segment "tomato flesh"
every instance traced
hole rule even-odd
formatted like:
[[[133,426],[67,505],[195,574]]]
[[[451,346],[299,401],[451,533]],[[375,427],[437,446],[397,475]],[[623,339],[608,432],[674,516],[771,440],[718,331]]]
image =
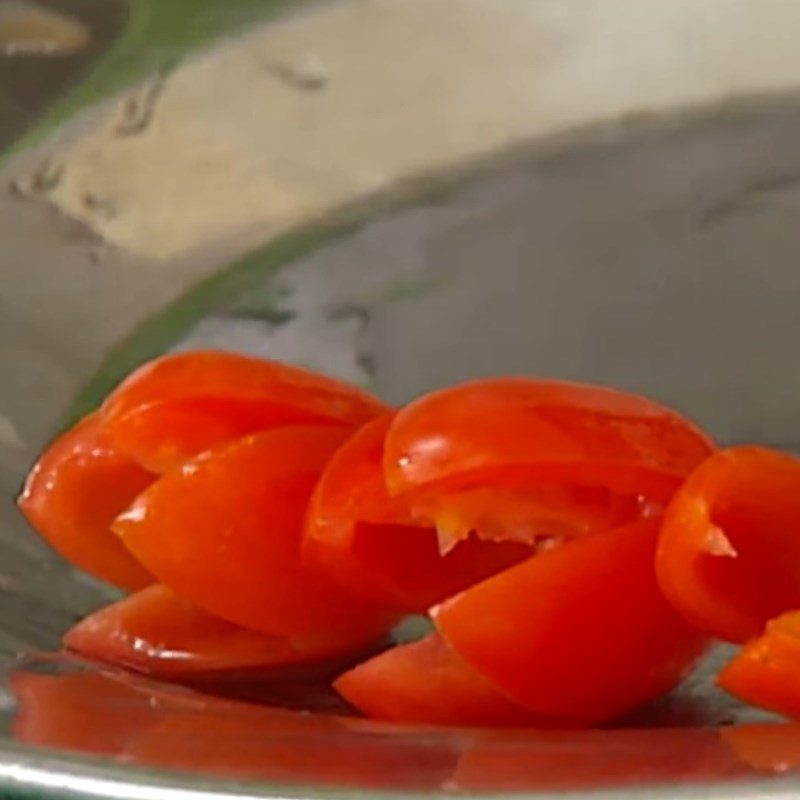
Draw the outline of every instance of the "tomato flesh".
[[[430,520],[436,529],[440,552],[447,553],[460,542],[476,536],[485,541],[515,543],[537,549],[556,545],[565,540],[599,532],[636,518],[642,514],[644,505],[639,499],[630,495],[616,495],[601,487],[563,485],[541,481],[532,486],[514,486],[492,485],[439,492],[412,500],[411,505],[416,518]]]
[[[800,606],[800,490],[800,461],[789,455],[757,447],[737,447],[717,453],[699,467],[678,492],[667,510],[657,554],[657,573],[663,592],[693,625],[719,638],[740,643],[760,634],[769,619]]]
[[[260,431],[288,425],[341,425],[353,428],[388,410],[379,400],[363,390],[340,381],[293,366],[231,353],[208,351],[198,351],[165,356],[148,363],[130,375],[104,402],[102,411],[109,434],[117,447],[144,466],[156,472],[165,472],[199,453],[232,439]]]
[[[294,427],[274,430],[237,440],[205,453],[155,482],[113,525],[124,544],[167,586],[212,614],[242,626],[283,637],[324,632],[367,638],[377,636],[393,623],[395,617],[379,607],[360,600],[301,563],[301,539],[306,506],[322,468],[346,435],[342,430],[328,427]]]
[[[782,615],[769,622],[764,633],[759,637],[747,643],[719,674],[717,680],[718,685],[734,696],[746,702],[800,720],[800,610]]]
[[[704,639],[673,610],[658,589],[653,566],[659,519],[642,521],[568,543],[559,548],[527,560],[453,597],[431,611],[436,628],[457,654],[512,699],[536,713],[570,724],[592,725],[614,719],[670,690],[685,674],[704,648]]]
[[[513,702],[461,659],[437,634],[433,633],[418,641],[394,647],[344,673],[334,683],[334,687],[345,699],[368,717],[395,722],[452,725],[526,726],[542,724],[542,719]]]
[[[393,417],[385,416],[367,424],[350,438],[328,463],[312,497],[306,520],[303,549],[305,559],[354,592],[398,610],[412,613],[423,612],[436,602],[530,555],[530,547],[513,542],[495,543],[483,542],[472,536],[441,554],[435,530],[415,520],[403,503],[388,496],[383,478],[382,465],[383,440]]]
[[[105,581],[127,590],[136,590],[153,582],[153,578],[112,533],[111,522],[141,492],[154,481],[154,476],[117,451],[110,443],[98,417],[98,413],[89,415],[50,445],[30,472],[18,501],[19,508],[32,526],[48,543],[73,565]]]
[[[87,657],[162,678],[179,678],[208,673],[299,664],[330,659],[366,648],[372,641],[363,637],[349,638],[341,632],[331,637],[324,633],[311,637],[282,638],[246,629],[211,615],[158,583],[101,609],[77,623],[63,638],[65,647]]]

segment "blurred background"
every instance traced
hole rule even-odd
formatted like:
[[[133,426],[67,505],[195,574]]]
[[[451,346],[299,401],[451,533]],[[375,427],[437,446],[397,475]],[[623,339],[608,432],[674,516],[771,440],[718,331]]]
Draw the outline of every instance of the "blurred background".
[[[685,0],[643,8],[633,0],[345,0],[313,3],[297,0],[0,0],[0,413],[0,447],[38,445],[53,429],[89,406],[130,367],[165,348],[208,345],[266,353],[369,384],[395,402],[435,386],[479,374],[524,372],[607,382],[652,394],[692,415],[725,440],[795,445],[800,374],[791,368],[798,325],[795,229],[800,209],[797,87],[800,61],[794,38],[800,7],[778,0]]]

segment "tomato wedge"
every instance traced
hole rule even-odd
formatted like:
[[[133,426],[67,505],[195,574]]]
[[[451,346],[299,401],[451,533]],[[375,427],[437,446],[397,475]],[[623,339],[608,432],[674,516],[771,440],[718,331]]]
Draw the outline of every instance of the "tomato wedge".
[[[18,501],[19,508],[32,526],[54,549],[75,566],[101,579],[127,590],[136,590],[153,582],[152,577],[111,532],[111,522],[142,491],[154,480],[153,476],[113,448],[102,428],[98,414],[94,412],[55,440],[39,459],[30,472]]]
[[[692,624],[714,636],[734,642],[742,642],[759,635],[770,618],[800,607],[800,505],[800,461],[789,455],[757,447],[737,447],[717,453],[700,466],[677,493],[666,513],[657,556],[657,575],[664,593]]]
[[[577,540],[527,560],[449,599],[431,612],[437,629],[457,654],[513,700],[543,716],[571,724],[593,725],[616,718],[671,689],[695,662],[705,642],[664,599],[656,582],[653,563],[660,520],[646,520]]]
[[[764,633],[759,637],[747,643],[731,661],[722,669],[717,678],[718,685],[734,696],[746,702],[800,720],[800,611],[793,611],[768,622]]]
[[[424,612],[434,603],[530,555],[530,547],[516,543],[487,543],[472,537],[442,555],[437,539],[436,531],[415,520],[401,501],[390,498],[386,491],[382,465],[383,441],[393,415],[386,415],[367,424],[350,438],[327,464],[310,503],[304,534],[303,554],[307,562],[321,569],[355,593],[401,611]]]
[[[352,705],[367,716],[376,719],[394,722],[451,725],[522,726],[542,725],[543,720],[510,700],[460,658],[437,634],[433,633],[415,642],[394,647],[342,674],[334,683],[334,688]]]
[[[373,641],[359,636],[349,640],[340,632],[333,636],[322,633],[313,637],[282,638],[246,629],[210,615],[165,587],[157,584],[99,610],[82,620],[66,633],[62,641],[67,648],[87,657],[157,677],[178,679],[203,674],[254,668],[264,668],[307,663],[332,659],[354,651],[364,650]]]
[[[379,400],[363,390],[340,381],[293,366],[226,352],[199,351],[164,356],[143,366],[130,375],[105,401],[102,408],[106,426],[116,446],[144,466],[156,472],[164,472],[209,448],[250,433],[288,425],[339,425],[356,427],[388,409]]]
[[[539,534],[590,533],[627,519],[616,512],[617,495],[640,497],[655,503],[667,501],[690,471],[714,450],[714,445],[702,431],[678,414],[650,400],[605,388],[559,381],[516,378],[481,379],[430,394],[401,409],[387,433],[384,460],[389,494],[413,497],[415,508],[456,528],[456,536],[465,528],[480,527],[480,518],[491,517],[505,529],[513,528],[526,518],[539,523]],[[527,489],[528,497],[511,494],[510,503],[493,495],[487,512],[481,507],[480,490],[499,487]],[[474,499],[467,503],[466,520],[459,494],[479,491],[477,510]]]
[[[343,429],[326,427],[295,427],[272,430],[237,440],[207,452],[157,480],[113,525],[123,542],[165,585],[214,615],[245,627],[280,636],[326,633],[349,640],[378,637],[396,618],[383,609],[359,600],[301,563],[301,541],[304,515],[312,490],[325,464],[347,434]]]

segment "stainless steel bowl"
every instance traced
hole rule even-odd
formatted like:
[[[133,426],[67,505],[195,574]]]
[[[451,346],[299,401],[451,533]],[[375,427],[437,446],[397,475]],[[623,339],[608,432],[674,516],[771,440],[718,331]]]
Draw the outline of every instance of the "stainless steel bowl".
[[[739,3],[705,47],[730,50],[697,97],[695,76],[680,73],[698,44],[691,29],[716,30],[701,8],[678,3],[641,32],[654,45],[626,55],[653,85],[677,87],[645,104],[634,81],[622,101],[612,89],[625,64],[603,71],[614,60],[584,28],[604,22],[610,42],[627,20],[644,25],[634,3],[601,1],[595,10],[524,0],[535,20],[520,34],[495,6],[469,2],[495,38],[455,25],[448,48],[475,49],[463,65],[490,83],[472,88],[485,105],[487,148],[464,146],[477,123],[458,75],[447,73],[439,111],[421,102],[401,138],[448,136],[460,158],[433,148],[419,164],[391,160],[405,145],[382,141],[352,161],[373,171],[346,185],[321,173],[311,151],[264,164],[247,179],[259,185],[283,176],[276,198],[292,211],[237,229],[223,226],[192,249],[166,235],[186,225],[192,203],[158,222],[146,198],[185,196],[156,170],[144,192],[124,194],[117,205],[84,189],[105,176],[146,170],[148,147],[169,147],[166,160],[181,161],[178,109],[205,68],[234,63],[242,41],[252,48],[264,30],[275,48],[319,45],[323,35],[342,37],[346,54],[399,7],[393,0],[356,0],[312,7],[175,63],[179,39],[141,61],[144,83],[122,70],[104,106],[94,70],[48,113],[28,108],[28,134],[7,153],[0,176],[11,190],[0,198],[0,663],[3,674],[0,792],[9,797],[191,798],[228,796],[307,797],[521,792],[543,798],[566,792],[624,797],[795,797],[800,785],[792,773],[791,725],[762,734],[773,760],[755,758],[748,734],[731,733],[730,723],[766,721],[714,692],[705,673],[619,730],[546,734],[381,725],[333,713],[259,707],[82,667],[51,656],[65,627],[113,593],[55,558],[22,522],[12,502],[26,469],[51,434],[93,404],[130,368],[167,348],[209,346],[255,352],[314,367],[371,386],[393,403],[460,379],[489,374],[540,374],[610,383],[651,395],[693,416],[724,442],[752,441],[796,449],[800,372],[792,369],[800,329],[797,230],[800,217],[800,110],[780,35],[795,13],[776,1],[762,4],[758,19]],[[366,126],[371,101],[324,107],[324,92],[352,67],[315,61],[304,53],[283,91],[299,91],[321,125],[340,107],[355,132]],[[541,56],[546,82],[514,84],[512,70],[494,72],[480,60],[505,38],[522,51],[535,31],[530,53],[568,53],[552,62]],[[416,24],[456,19],[453,5],[415,0],[418,17],[398,16],[412,36]],[[523,118],[507,105],[513,98],[549,96],[563,80],[567,99]],[[209,0],[201,8],[197,46],[231,21]],[[595,79],[586,117],[566,112],[583,101],[573,76],[579,67]],[[144,116],[143,130],[101,137],[121,114]],[[231,170],[253,167],[251,144],[224,153]],[[737,64],[746,32],[750,42],[774,37],[775,47],[755,47],[748,68]],[[147,0],[131,0],[123,38],[147,16]],[[197,112],[202,136],[224,140],[231,131]],[[236,20],[253,20],[273,8],[238,0]],[[93,58],[120,59],[113,26]],[[426,93],[400,70],[394,89],[407,87],[406,103]],[[311,122],[298,118],[276,120],[303,139]],[[304,192],[327,199],[312,207],[288,201]],[[679,53],[663,64],[661,34]],[[287,80],[270,58],[258,67]],[[319,23],[328,14],[342,14],[332,29]],[[83,92],[88,111],[67,102]],[[500,137],[496,119],[510,121]]]

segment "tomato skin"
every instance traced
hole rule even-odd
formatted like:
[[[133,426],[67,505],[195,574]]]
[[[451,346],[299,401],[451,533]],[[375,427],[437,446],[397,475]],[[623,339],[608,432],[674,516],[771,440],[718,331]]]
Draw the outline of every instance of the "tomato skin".
[[[346,436],[342,429],[326,427],[294,427],[274,430],[237,440],[205,453],[157,481],[114,523],[114,529],[128,548],[169,588],[212,614],[242,626],[282,637],[327,632],[332,636],[376,637],[393,624],[395,617],[383,609],[357,599],[302,564],[300,551],[304,515],[309,498],[324,465]]]
[[[30,472],[18,501],[19,508],[33,528],[57,551],[73,565],[105,581],[127,590],[135,590],[154,582],[151,576],[111,532],[111,522],[142,491],[153,482],[154,477],[126,457],[119,454],[109,442],[96,412],[89,415],[49,445]]]
[[[175,468],[208,449],[249,434],[287,426],[306,425],[340,425],[327,418],[300,409],[271,403],[267,400],[220,397],[180,397],[145,404],[117,417],[111,417],[106,424],[109,435],[118,449],[152,472],[162,474]]]
[[[568,484],[604,486],[622,494],[643,494],[656,501],[667,500],[690,470],[714,450],[714,444],[701,430],[675,412],[647,399],[606,388],[560,381],[517,378],[492,378],[473,381],[426,395],[405,407],[398,414],[387,435],[384,459],[387,483],[391,494],[418,493],[435,487],[505,481],[547,481]]]
[[[431,611],[438,632],[464,660],[516,702],[542,715],[569,724],[594,725],[616,718],[673,688],[694,663],[704,647],[704,638],[688,626],[666,601],[656,583],[653,566],[659,520],[645,520],[576,541],[527,560],[461,593]]]
[[[717,676],[717,684],[727,692],[747,703],[800,720],[800,610],[783,615],[769,622],[763,634],[747,643]]]
[[[659,583],[666,596],[693,625],[716,637],[735,642],[743,642],[759,634],[769,619],[783,612],[800,607],[800,539],[795,532],[800,524],[800,461],[789,455],[758,447],[735,447],[715,454],[695,470],[678,492],[667,509],[659,543],[656,564]]]
[[[543,725],[543,720],[510,700],[465,662],[437,634],[433,633],[418,641],[391,648],[344,673],[334,683],[334,688],[351,704],[368,717],[391,722],[447,725],[522,726]]]
[[[386,415],[365,425],[342,446],[328,463],[317,485],[308,510],[304,534],[303,553],[306,562],[325,572],[353,592],[399,611],[421,613],[436,602],[528,556],[531,548],[515,543],[488,543],[472,538],[461,543],[444,555],[440,552],[436,531],[416,521],[401,501],[390,498],[386,491],[382,469],[383,441],[393,415]]]
[[[331,637],[323,633],[313,637],[282,638],[245,629],[207,613],[162,585],[156,584],[95,612],[79,622],[64,635],[63,643],[68,649],[90,658],[165,679],[178,679],[211,673],[302,664],[330,659],[366,648],[373,640],[340,634]]]
[[[101,407],[105,423],[115,444],[139,463],[156,472],[164,472],[179,465],[191,457],[231,439],[277,427],[289,425],[341,425],[354,428],[388,409],[379,400],[363,390],[340,381],[290,365],[226,352],[197,351],[168,355],[154,360],[136,370],[111,393]]]

